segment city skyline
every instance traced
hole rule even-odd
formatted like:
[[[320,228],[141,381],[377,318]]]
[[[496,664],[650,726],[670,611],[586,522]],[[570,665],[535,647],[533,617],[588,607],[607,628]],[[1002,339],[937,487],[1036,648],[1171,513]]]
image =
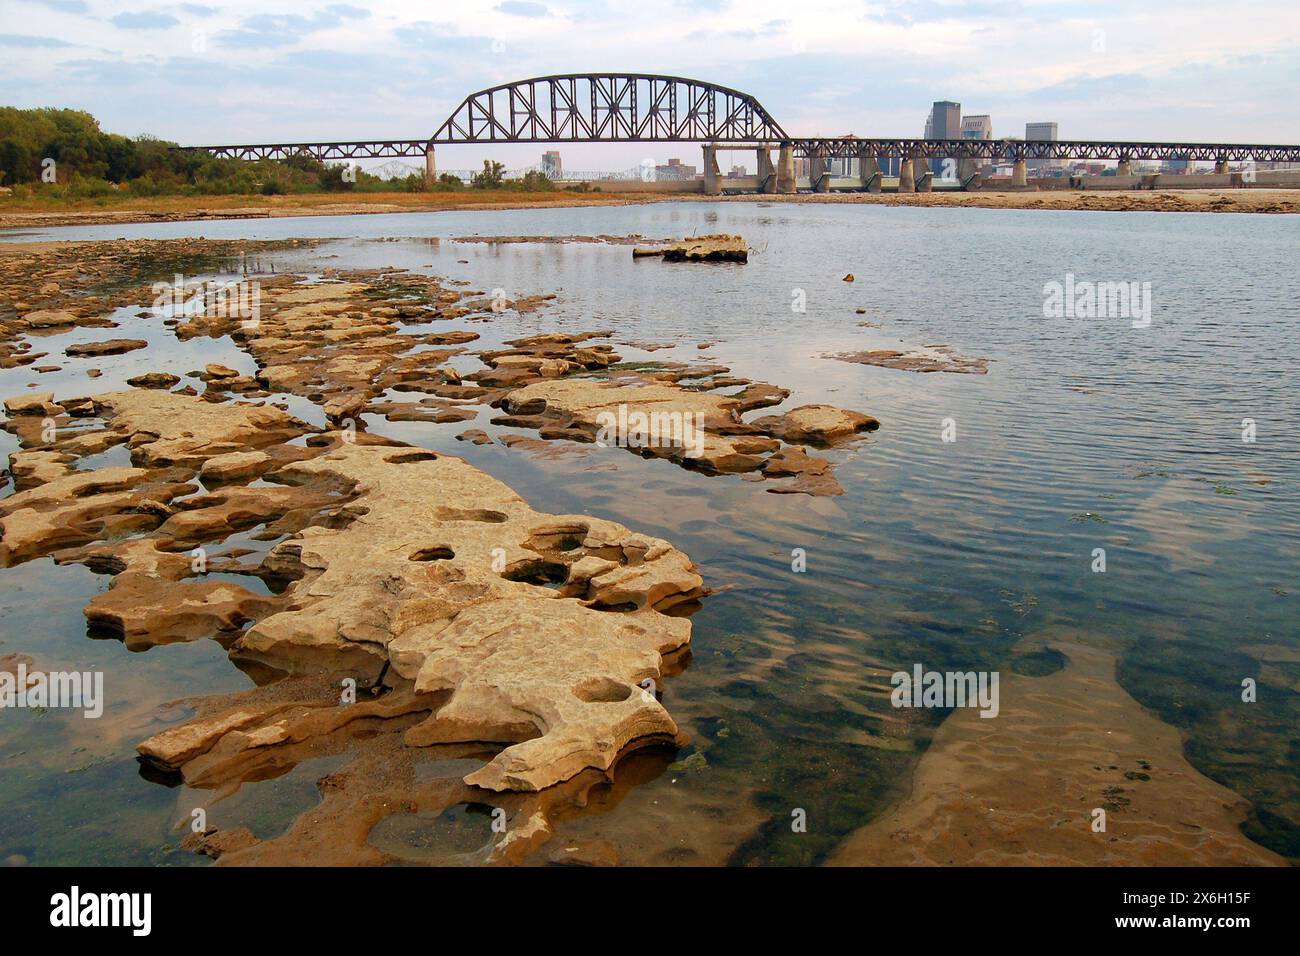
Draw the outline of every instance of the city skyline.
[[[794,20],[771,2],[526,2],[522,0],[472,0],[435,13],[415,3],[313,5],[291,0],[269,7],[248,2],[110,4],[99,0],[9,0],[10,22],[1,35],[0,102],[18,107],[63,106],[88,110],[109,130],[129,135],[147,133],[183,143],[426,135],[470,92],[501,82],[556,72],[630,69],[690,76],[750,91],[794,134],[908,135],[935,99],[975,103],[1006,131],[1050,117],[1077,138],[1105,138],[1288,142],[1297,139],[1291,99],[1300,40],[1284,5],[1270,2],[1239,11],[1199,3],[1159,4],[1136,13],[1117,3],[1078,5],[1057,2],[959,3],[926,2],[851,3],[811,0]],[[619,168],[662,157],[644,145],[571,147],[565,161],[576,168]],[[446,167],[476,166],[489,153],[479,147],[457,147],[440,160]],[[511,167],[536,163],[535,150],[507,146],[490,154]],[[615,57],[616,34],[637,36],[636,53]],[[1177,33],[1158,29],[1162,14],[1179,17]]]

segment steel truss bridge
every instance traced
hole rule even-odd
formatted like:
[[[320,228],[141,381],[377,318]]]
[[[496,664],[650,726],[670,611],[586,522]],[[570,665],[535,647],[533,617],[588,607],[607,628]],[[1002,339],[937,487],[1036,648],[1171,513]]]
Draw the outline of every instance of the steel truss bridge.
[[[1051,141],[897,138],[810,138],[790,136],[752,95],[707,82],[665,75],[596,73],[556,75],[516,81],[473,93],[428,138],[178,147],[227,158],[280,160],[305,155],[322,161],[429,156],[437,145],[602,142],[738,143],[787,148],[798,156],[838,158],[863,156],[989,160],[1055,159],[1237,161],[1300,163],[1300,145],[1098,141]]]

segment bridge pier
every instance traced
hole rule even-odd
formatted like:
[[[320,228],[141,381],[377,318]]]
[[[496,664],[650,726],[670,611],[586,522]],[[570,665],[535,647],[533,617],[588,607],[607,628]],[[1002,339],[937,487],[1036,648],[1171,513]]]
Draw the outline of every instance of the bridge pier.
[[[1027,188],[1027,161],[1023,158],[1018,158],[1014,160],[1011,182],[1012,187],[1021,188]]]
[[[913,162],[913,175],[915,183],[915,191],[919,193],[928,193],[932,191],[933,172],[924,156],[916,156]]]
[[[860,189],[865,192],[880,193],[881,187],[882,173],[878,158],[869,150],[864,148],[858,151]]]
[[[828,193],[830,189],[830,175],[828,158],[824,149],[820,149],[811,157],[810,166],[810,186],[815,193]]]
[[[425,150],[425,172],[424,176],[426,188],[431,188],[437,183],[437,176],[435,154],[435,147],[432,145],[428,145]]]
[[[760,192],[770,194],[777,192],[777,179],[770,152],[771,146],[763,143],[756,151],[757,161],[757,175]]]
[[[1116,177],[1126,177],[1132,175],[1131,161],[1126,158],[1122,158],[1117,162],[1116,173]]]
[[[785,143],[780,146],[776,174],[776,192],[780,194],[794,194],[796,190],[796,183],[793,145]]]
[[[717,159],[717,144],[704,144],[703,149],[704,181],[704,192],[708,195],[721,195],[720,175]]]
[[[911,158],[903,157],[900,162],[898,189],[898,193],[910,193],[915,191],[915,181],[913,171],[913,162]]]
[[[1220,159],[1215,161],[1214,173],[1220,175],[1229,174],[1229,161],[1225,159]]]
[[[959,161],[958,175],[961,189],[965,191],[977,191],[980,187],[981,183],[980,168],[978,163],[974,158],[966,157]]]

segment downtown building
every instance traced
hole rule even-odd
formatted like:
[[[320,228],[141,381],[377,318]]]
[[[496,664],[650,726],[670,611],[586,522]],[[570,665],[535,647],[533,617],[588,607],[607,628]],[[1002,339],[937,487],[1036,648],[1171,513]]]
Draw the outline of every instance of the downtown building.
[[[675,181],[696,179],[697,174],[696,166],[683,164],[679,158],[669,158],[666,164],[659,164],[654,167],[655,181]]]
[[[1025,141],[1047,141],[1054,142],[1058,140],[1058,124],[1054,122],[1036,122],[1025,124]],[[1041,177],[1045,176],[1060,175],[1066,168],[1065,160],[1045,159],[1032,159],[1027,160],[1026,166],[1028,175]]]
[[[960,130],[960,138],[966,140],[974,140],[989,141],[994,138],[991,116],[987,114],[972,114],[961,119]],[[993,175],[993,164],[988,160],[980,162],[980,175],[986,177]]]
[[[926,120],[924,139],[961,139],[961,103],[949,101],[935,101]],[[943,158],[934,158],[929,161],[931,172],[937,176],[942,174]]]

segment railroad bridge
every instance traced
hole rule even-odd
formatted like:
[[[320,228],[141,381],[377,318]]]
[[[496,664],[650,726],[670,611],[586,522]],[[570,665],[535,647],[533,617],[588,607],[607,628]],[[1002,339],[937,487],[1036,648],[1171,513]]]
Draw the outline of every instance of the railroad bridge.
[[[1230,161],[1300,163],[1300,145],[1098,141],[1064,141],[827,137],[791,137],[753,95],[707,82],[668,75],[625,73],[589,73],[545,76],[503,84],[468,95],[429,138],[201,146],[184,148],[240,159],[282,159],[305,154],[321,160],[424,156],[426,179],[436,180],[436,146],[455,144],[646,142],[698,143],[703,145],[705,192],[720,192],[717,150],[753,149],[757,155],[757,188],[768,193],[795,192],[795,157],[808,158],[812,189],[829,191],[831,159],[855,158],[862,190],[880,191],[882,160],[898,158],[900,191],[927,191],[931,184],[930,160],[950,161],[950,171],[964,189],[978,186],[980,163],[991,160],[1012,163],[1012,185],[1026,185],[1028,160],[1100,159],[1116,161],[1118,176],[1128,175],[1133,160],[1214,161],[1216,173],[1227,173]]]

